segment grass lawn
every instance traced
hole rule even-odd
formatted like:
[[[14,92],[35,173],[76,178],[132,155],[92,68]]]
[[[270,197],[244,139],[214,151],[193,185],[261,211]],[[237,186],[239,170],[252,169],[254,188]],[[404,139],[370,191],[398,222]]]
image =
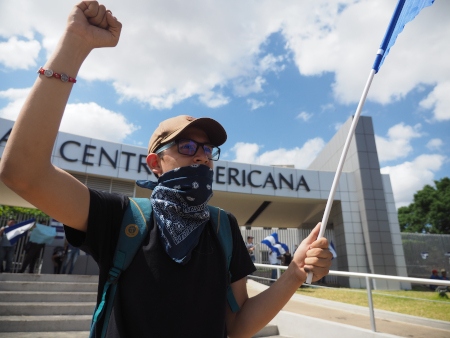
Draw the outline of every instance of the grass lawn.
[[[373,304],[375,309],[385,310],[405,314],[450,322],[450,298],[440,297],[438,292],[429,291],[420,287],[416,287],[411,290],[404,291],[404,290],[395,291],[387,290],[373,290],[372,293]],[[296,293],[303,295],[341,302],[356,305],[368,307],[368,302],[367,291],[364,289],[329,288],[301,287]],[[450,296],[449,291],[446,295]]]

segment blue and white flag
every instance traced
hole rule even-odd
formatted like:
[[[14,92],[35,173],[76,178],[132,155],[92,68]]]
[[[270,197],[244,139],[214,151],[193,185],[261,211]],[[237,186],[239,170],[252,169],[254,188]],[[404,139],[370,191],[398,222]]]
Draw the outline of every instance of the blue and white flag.
[[[332,254],[332,259],[337,258],[337,254],[336,250],[332,241],[330,241],[329,245],[329,249]]]
[[[31,233],[29,241],[39,244],[51,244],[56,236],[56,228],[49,226],[44,225],[37,223],[35,228],[34,229]]]
[[[28,220],[5,228],[4,233],[6,236],[9,242],[13,245],[22,237],[27,233],[27,231],[33,227],[35,223],[35,219],[33,218]]]
[[[288,247],[286,244],[278,242],[278,234],[276,233],[272,233],[272,234],[264,238],[261,243],[267,245],[271,251],[277,252],[277,256],[280,256],[284,254],[289,251]]]
[[[282,245],[277,243],[273,246],[274,250],[279,254],[277,256],[283,255],[287,252],[286,251]]]
[[[56,230],[56,239],[65,239],[65,236],[64,227],[62,223],[54,219],[52,219],[50,223],[50,226],[55,228]]]
[[[392,17],[384,38],[377,53],[373,68],[377,74],[384,60],[388,54],[390,49],[394,44],[398,35],[402,32],[405,25],[416,17],[422,9],[433,4],[435,0],[399,0],[399,1]]]
[[[278,237],[277,233],[274,233],[266,237],[262,240],[262,243],[268,245],[270,247],[271,247],[275,244],[278,243]]]

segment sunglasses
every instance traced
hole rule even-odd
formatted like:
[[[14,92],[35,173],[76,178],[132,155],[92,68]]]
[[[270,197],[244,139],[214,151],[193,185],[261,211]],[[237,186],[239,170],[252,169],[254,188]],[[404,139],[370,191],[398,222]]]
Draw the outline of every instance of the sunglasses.
[[[166,150],[175,145],[177,145],[178,153],[189,156],[194,156],[197,152],[199,147],[202,147],[205,154],[209,160],[217,161],[220,156],[220,148],[208,143],[200,143],[190,139],[180,139],[170,142],[163,146],[154,153],[158,154],[162,152],[162,151]]]

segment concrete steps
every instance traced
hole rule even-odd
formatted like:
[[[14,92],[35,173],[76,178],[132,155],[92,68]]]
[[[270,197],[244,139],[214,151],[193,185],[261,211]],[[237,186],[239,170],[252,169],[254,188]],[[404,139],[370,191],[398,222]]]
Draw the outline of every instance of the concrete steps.
[[[0,337],[25,337],[29,336],[38,337],[88,337],[91,320],[95,306],[98,276],[71,275],[8,274],[4,273],[0,275]]]
[[[0,278],[0,337],[5,338],[45,338],[84,338],[88,337],[93,312],[95,308],[96,300],[98,276],[78,275],[24,274],[15,274],[1,273]],[[289,338],[279,335],[278,327],[274,325],[268,325],[253,337],[280,338]]]

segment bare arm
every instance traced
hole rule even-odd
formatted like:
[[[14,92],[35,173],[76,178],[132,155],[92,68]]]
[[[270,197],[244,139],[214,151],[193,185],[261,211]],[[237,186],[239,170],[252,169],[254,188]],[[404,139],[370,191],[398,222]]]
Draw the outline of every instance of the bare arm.
[[[86,187],[66,172],[52,165],[51,160],[51,154],[61,121],[73,84],[40,75],[33,86],[15,124],[4,151],[0,166],[0,179],[11,189],[23,198],[47,214],[70,226],[80,230],[86,230],[89,207],[89,194]],[[45,65],[43,69],[50,69],[58,73],[65,73],[72,77],[76,76],[83,62],[92,49],[102,47],[114,47],[118,42],[121,29],[121,25],[104,6],[95,1],[83,1],[74,7],[69,16],[66,28],[54,52]]]
[[[229,337],[250,337],[261,329],[270,322],[289,300],[295,292],[306,280],[307,274],[309,271],[313,272],[313,279],[315,282],[327,274],[331,265],[331,254],[328,249],[328,241],[324,238],[316,239],[320,229],[320,222],[313,230],[307,238],[303,240],[299,247],[296,251],[293,259],[288,268],[274,284],[268,289],[254,297],[250,298],[248,297],[245,277],[231,285],[236,299],[241,309],[234,315],[227,306],[227,330]]]

